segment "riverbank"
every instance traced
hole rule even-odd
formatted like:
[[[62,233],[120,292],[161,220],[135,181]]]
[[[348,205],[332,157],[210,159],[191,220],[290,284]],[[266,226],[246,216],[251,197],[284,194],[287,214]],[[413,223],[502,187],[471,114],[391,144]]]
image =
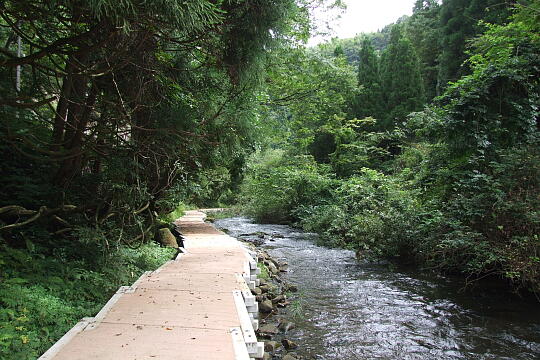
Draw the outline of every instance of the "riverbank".
[[[261,280],[260,286],[254,289],[253,291],[259,304],[260,318],[260,326],[257,333],[264,339],[265,345],[265,359],[277,359],[290,360],[303,359],[295,351],[299,346],[296,340],[290,338],[288,334],[290,330],[294,329],[296,325],[291,319],[291,311],[286,308],[294,306],[297,290],[297,286],[282,279],[282,274],[286,272],[289,265],[285,262],[276,260],[264,250],[256,248],[258,261],[262,270]]]
[[[267,234],[259,233],[241,234],[237,237],[249,249],[256,254],[258,266],[261,271],[259,277],[260,285],[251,290],[258,303],[259,313],[259,327],[256,334],[264,341],[265,347],[264,360],[298,360],[305,359],[295,351],[300,347],[296,340],[290,338],[289,333],[296,326],[294,322],[295,312],[299,312],[298,287],[294,284],[283,279],[283,275],[287,273],[289,266],[287,262],[282,259],[276,259],[263,249],[258,246]],[[208,215],[206,220],[211,223],[239,215],[239,210],[235,208],[227,209],[202,209]],[[220,229],[227,233],[227,229]]]

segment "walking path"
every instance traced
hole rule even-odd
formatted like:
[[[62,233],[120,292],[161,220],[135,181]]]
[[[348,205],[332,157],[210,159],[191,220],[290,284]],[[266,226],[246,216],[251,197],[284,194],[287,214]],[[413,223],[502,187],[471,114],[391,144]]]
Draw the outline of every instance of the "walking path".
[[[256,276],[258,270],[255,262],[246,249],[235,239],[217,230],[211,225],[204,223],[205,214],[198,211],[189,211],[176,222],[185,236],[185,252],[153,272],[146,273],[130,287],[121,287],[100,312],[93,318],[85,318],[80,322],[42,356],[40,360],[125,359],[235,360],[244,360],[263,357],[263,344],[257,341],[254,330],[258,327],[257,317],[258,306],[250,290],[257,284]]]

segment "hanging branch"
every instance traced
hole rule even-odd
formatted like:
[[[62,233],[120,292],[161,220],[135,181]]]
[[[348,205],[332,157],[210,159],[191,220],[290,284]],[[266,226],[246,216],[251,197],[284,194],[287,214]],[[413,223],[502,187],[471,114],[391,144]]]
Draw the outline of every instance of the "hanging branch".
[[[0,231],[10,230],[28,225],[43,217],[49,216],[53,216],[60,212],[73,212],[77,210],[81,210],[83,208],[72,205],[64,205],[54,209],[50,209],[46,206],[41,206],[38,211],[33,210],[29,210],[17,205],[11,205],[0,208],[0,214],[13,215],[21,216],[24,215],[33,215],[28,219],[24,221],[14,223],[0,227]],[[66,221],[58,217],[61,220],[66,223]]]

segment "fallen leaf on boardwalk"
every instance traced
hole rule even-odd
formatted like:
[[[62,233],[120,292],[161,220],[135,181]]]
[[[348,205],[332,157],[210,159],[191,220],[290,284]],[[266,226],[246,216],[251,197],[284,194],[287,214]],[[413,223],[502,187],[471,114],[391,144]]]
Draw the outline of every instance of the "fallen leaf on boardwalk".
[[[173,328],[172,328],[167,327],[167,328],[164,329],[168,330],[173,330]]]

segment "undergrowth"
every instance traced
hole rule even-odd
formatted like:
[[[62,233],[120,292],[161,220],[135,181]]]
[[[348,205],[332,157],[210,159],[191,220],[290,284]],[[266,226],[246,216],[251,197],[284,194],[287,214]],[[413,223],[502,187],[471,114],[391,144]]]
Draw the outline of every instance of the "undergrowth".
[[[0,359],[17,360],[35,359],[44,352],[82,318],[94,316],[121,285],[130,285],[145,271],[154,270],[172,257],[174,250],[162,248],[152,243],[144,245],[137,249],[120,247],[106,255],[96,253],[93,258],[82,256],[70,256],[76,251],[75,246],[55,249],[54,254],[46,254],[35,248],[17,249],[11,248],[0,242]]]

